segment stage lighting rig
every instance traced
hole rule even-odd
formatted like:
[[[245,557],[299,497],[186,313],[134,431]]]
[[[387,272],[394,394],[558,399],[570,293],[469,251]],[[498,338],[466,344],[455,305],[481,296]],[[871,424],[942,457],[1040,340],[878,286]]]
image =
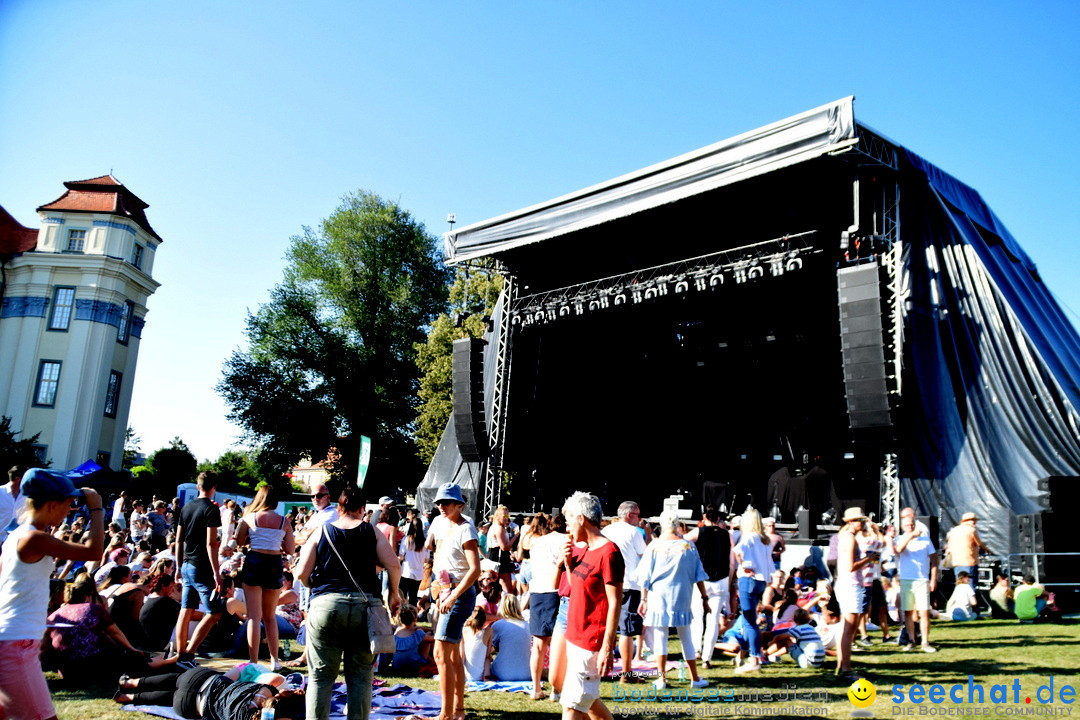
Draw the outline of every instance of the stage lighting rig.
[[[627,304],[634,305],[675,294],[710,291],[729,283],[738,285],[761,280],[767,275],[774,277],[801,270],[806,256],[822,252],[810,242],[816,231],[806,231],[654,267],[544,292],[519,296],[510,307],[510,322],[514,325],[544,324],[573,316],[578,316]]]

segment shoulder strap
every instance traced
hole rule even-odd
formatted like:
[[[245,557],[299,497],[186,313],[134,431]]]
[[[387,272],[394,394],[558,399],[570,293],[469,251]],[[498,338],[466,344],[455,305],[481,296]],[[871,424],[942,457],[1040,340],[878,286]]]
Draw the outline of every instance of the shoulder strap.
[[[327,540],[331,548],[342,564],[347,573],[360,595],[366,599],[368,599],[367,595],[361,588],[359,584],[355,579],[333,541],[331,534],[327,530],[325,524],[323,527],[323,533]]]

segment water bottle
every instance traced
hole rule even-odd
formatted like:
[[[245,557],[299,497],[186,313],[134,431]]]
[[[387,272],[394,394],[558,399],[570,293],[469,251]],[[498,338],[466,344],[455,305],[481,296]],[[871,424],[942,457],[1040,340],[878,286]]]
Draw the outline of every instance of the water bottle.
[[[685,680],[685,672],[686,664],[681,661],[676,663],[678,670],[678,680],[681,681]]]
[[[275,716],[275,707],[263,707],[260,712],[260,720],[274,720]]]
[[[292,656],[291,643],[290,639],[284,639],[283,644],[284,659],[287,660],[291,659]]]

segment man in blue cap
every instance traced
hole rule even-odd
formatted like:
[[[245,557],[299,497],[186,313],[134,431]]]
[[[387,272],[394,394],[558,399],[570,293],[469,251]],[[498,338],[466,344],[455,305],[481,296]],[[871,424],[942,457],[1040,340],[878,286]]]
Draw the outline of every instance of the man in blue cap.
[[[28,499],[24,522],[11,531],[3,547],[3,560],[0,564],[0,717],[27,717],[52,718],[56,716],[40,664],[40,644],[46,628],[50,579],[56,560],[92,561],[100,559],[104,545],[104,526],[102,500],[99,494],[91,488],[76,489],[69,478],[62,473],[32,467],[23,476],[19,491]],[[89,542],[82,544],[64,541],[52,535],[51,529],[61,525],[73,506],[73,501],[86,503],[91,518]]]

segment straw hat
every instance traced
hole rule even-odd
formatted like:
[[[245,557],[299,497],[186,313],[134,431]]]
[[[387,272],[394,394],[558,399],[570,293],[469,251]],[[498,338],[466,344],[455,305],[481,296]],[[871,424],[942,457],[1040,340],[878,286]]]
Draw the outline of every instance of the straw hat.
[[[845,510],[842,518],[844,523],[857,520],[863,521],[868,519],[861,507],[850,507]]]

